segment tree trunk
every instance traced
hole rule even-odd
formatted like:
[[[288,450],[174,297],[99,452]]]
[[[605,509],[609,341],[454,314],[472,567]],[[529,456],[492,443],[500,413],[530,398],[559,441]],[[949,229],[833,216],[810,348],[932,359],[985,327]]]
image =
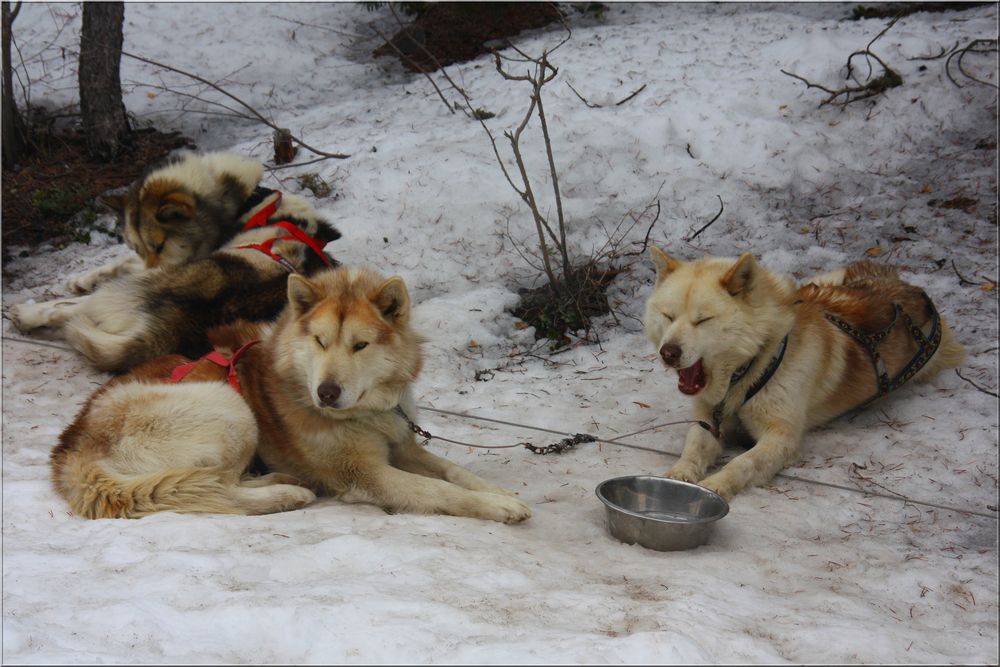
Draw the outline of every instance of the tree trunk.
[[[2,167],[10,169],[27,153],[28,147],[24,123],[16,104],[14,97],[11,57],[12,35],[12,24],[20,10],[20,1],[12,11],[9,2],[5,1],[2,4],[2,91],[0,95],[2,99],[2,156]]]
[[[116,159],[132,142],[132,137],[122,98],[120,79],[120,65],[123,34],[124,2],[83,2],[83,9],[78,79],[82,124],[88,151],[93,159],[104,162]]]

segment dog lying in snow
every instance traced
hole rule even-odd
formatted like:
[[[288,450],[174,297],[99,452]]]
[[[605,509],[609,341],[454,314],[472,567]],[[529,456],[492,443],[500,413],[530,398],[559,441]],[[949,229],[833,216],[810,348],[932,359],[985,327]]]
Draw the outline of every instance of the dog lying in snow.
[[[275,318],[285,305],[286,283],[290,272],[310,273],[333,262],[322,248],[341,236],[305,199],[256,187],[262,173],[261,164],[229,153],[185,154],[139,179],[115,204],[120,207],[125,237],[138,256],[111,264],[82,277],[72,285],[80,289],[113,277],[90,295],[10,307],[9,317],[23,332],[42,327],[58,327],[69,343],[100,370],[121,372],[156,356],[176,352],[196,357],[211,349],[204,335],[209,328],[239,319],[262,320]]]
[[[665,474],[670,478],[697,483],[729,499],[749,485],[762,485],[798,458],[800,441],[807,430],[893,390],[910,379],[926,382],[943,369],[959,366],[965,353],[923,290],[901,281],[895,269],[864,260],[815,278],[797,288],[790,281],[761,267],[748,252],[736,259],[709,257],[689,262],[679,261],[654,246],[650,253],[657,272],[656,283],[646,305],[645,330],[667,367],[678,369],[678,389],[693,399],[693,418],[714,426],[714,433],[696,424],[689,429],[681,457]],[[705,473],[721,454],[720,434],[736,434],[741,426],[757,443],[710,476]]]
[[[531,510],[508,492],[429,452],[417,444],[408,423],[415,413],[410,388],[422,365],[419,337],[410,329],[410,302],[405,283],[397,277],[386,280],[371,271],[341,267],[320,272],[311,278],[293,274],[288,280],[288,307],[274,325],[240,323],[211,332],[216,344],[233,352],[231,359],[216,357],[193,362],[179,355],[157,358],[108,383],[92,396],[50,455],[54,485],[76,513],[89,518],[137,517],[160,511],[254,514],[288,510],[313,502],[316,494],[331,494],[348,503],[372,503],[390,511],[449,514],[514,523],[530,518]],[[261,477],[249,478],[243,475],[255,452],[271,472]]]

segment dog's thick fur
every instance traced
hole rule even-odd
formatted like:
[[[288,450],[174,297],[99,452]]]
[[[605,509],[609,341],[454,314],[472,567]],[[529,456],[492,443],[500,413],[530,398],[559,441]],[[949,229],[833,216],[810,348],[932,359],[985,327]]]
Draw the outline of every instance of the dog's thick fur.
[[[197,357],[210,349],[205,334],[209,328],[240,319],[268,320],[278,316],[285,304],[288,272],[277,262],[256,249],[239,247],[289,235],[280,227],[258,227],[230,237],[224,247],[206,257],[177,264],[162,263],[160,268],[120,276],[98,288],[93,294],[39,303],[12,306],[9,313],[16,326],[25,331],[44,326],[60,329],[66,340],[100,370],[121,372],[158,356],[175,352]],[[324,245],[340,237],[340,233],[316,213],[306,199],[286,194],[269,221],[290,221]],[[323,260],[306,245],[297,241],[279,241],[271,248],[297,270],[308,275],[323,266]],[[275,192],[239,216],[232,210],[234,223],[242,224],[278,196]],[[180,239],[177,246],[191,248],[189,241]],[[222,182],[235,182],[227,175]],[[179,165],[192,168],[186,161]],[[194,226],[184,234],[193,234]],[[201,219],[196,210],[194,219]]]
[[[729,499],[747,486],[764,484],[798,457],[803,432],[861,405],[879,392],[872,360],[864,348],[825,316],[828,312],[864,332],[879,331],[892,323],[896,303],[928,334],[932,315],[921,290],[902,281],[894,268],[867,261],[855,263],[808,281],[797,289],[791,280],[762,268],[748,252],[736,260],[710,257],[690,262],[679,261],[655,247],[650,252],[657,271],[656,284],[646,304],[645,331],[667,366],[678,369],[679,390],[693,398],[693,419],[713,423],[713,413],[720,414],[723,434],[736,434],[743,429],[757,444],[706,478],[706,472],[722,452],[719,440],[699,425],[690,427],[681,458],[665,473],[667,477],[697,483]],[[919,349],[901,318],[878,348],[890,377],[897,375]],[[959,366],[965,351],[942,320],[942,340],[936,353],[913,379],[927,381],[943,369]],[[776,372],[757,394],[744,404],[745,393],[766,370],[787,333],[787,348]],[[730,386],[734,372],[752,361],[745,375]]]
[[[99,390],[63,434],[51,457],[54,484],[76,513],[86,517],[137,517],[158,511],[256,513],[282,511],[310,502],[314,493],[335,495],[343,501],[373,503],[389,511],[450,514],[514,523],[530,517],[530,510],[510,493],[421,448],[395,406],[414,416],[410,387],[421,367],[420,339],[410,328],[410,300],[402,278],[384,279],[370,271],[340,267],[308,277],[290,276],[287,309],[274,325],[236,324],[211,333],[216,344],[231,349],[260,336],[264,342],[250,349],[238,364],[242,398],[223,382],[205,383],[206,376],[223,377],[224,371],[202,360],[181,384],[167,385],[153,378],[165,377],[184,357],[164,357],[148,363]],[[255,450],[271,472],[262,478],[249,480],[241,477]],[[297,480],[308,489],[288,484]]]
[[[207,256],[239,232],[245,217],[240,215],[245,202],[253,194],[263,175],[263,166],[256,160],[229,152],[198,153],[190,151],[179,151],[150,167],[122,195],[103,195],[97,200],[115,212],[124,240],[136,256],[127,256],[70,280],[68,286],[72,292],[87,293],[108,279],[157,267],[176,267]]]

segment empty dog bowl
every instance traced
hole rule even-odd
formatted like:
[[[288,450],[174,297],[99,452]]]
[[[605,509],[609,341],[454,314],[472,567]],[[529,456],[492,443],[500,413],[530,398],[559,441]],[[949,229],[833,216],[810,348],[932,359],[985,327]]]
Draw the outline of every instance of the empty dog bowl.
[[[596,495],[605,504],[608,530],[615,537],[623,542],[661,551],[681,550],[696,547],[706,542],[716,522],[729,512],[728,503],[719,495],[695,484],[654,476],[626,476],[606,480],[597,486]]]

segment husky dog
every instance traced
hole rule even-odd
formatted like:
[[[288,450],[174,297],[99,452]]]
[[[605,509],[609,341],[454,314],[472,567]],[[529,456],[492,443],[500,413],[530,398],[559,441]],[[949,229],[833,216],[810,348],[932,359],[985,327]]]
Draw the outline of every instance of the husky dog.
[[[797,459],[803,432],[893,390],[910,379],[927,381],[944,369],[959,366],[965,353],[923,290],[901,281],[895,269],[865,260],[815,278],[798,288],[789,280],[761,267],[748,252],[735,259],[709,257],[690,262],[679,261],[653,246],[650,254],[657,270],[656,285],[646,304],[645,330],[667,367],[678,369],[678,389],[693,399],[693,418],[712,428],[695,425],[689,429],[681,458],[665,473],[670,478],[697,483],[729,499],[749,485],[761,485]],[[739,434],[741,426],[757,443],[710,476],[705,473],[721,453],[720,434]]]
[[[72,292],[87,293],[106,280],[121,275],[158,267],[175,267],[205,257],[241,230],[240,215],[248,209],[263,174],[263,166],[254,159],[228,152],[197,153],[190,151],[179,151],[149,168],[121,195],[104,195],[97,199],[116,213],[126,243],[137,256],[127,256],[71,280],[68,285]]]
[[[339,267],[317,273],[311,278],[293,274],[288,280],[288,307],[275,324],[238,323],[210,333],[215,344],[236,351],[232,359],[191,361],[181,356],[161,357],[111,381],[89,400],[74,422],[66,429],[51,456],[54,485],[78,514],[87,517],[137,517],[159,511],[245,513],[281,512],[313,501],[315,494],[334,495],[346,503],[373,503],[389,511],[450,514],[514,523],[527,519],[532,512],[511,493],[420,447],[408,425],[416,410],[409,390],[421,368],[421,338],[410,328],[410,299],[402,278],[385,279],[368,270]],[[242,475],[255,452],[271,472],[261,478],[247,479]],[[180,382],[173,384],[158,379],[169,376]],[[230,382],[207,381],[213,376]]]
[[[11,308],[11,315],[19,325],[61,327],[65,339],[101,371],[122,372],[152,358],[174,352],[197,357],[211,348],[205,336],[209,328],[242,319],[267,320],[279,315],[286,302],[286,285],[290,271],[308,274],[334,262],[322,249],[326,242],[337,239],[341,235],[325,221],[314,217],[301,233],[303,240],[287,234],[299,227],[269,225],[253,228],[234,237],[227,245],[206,258],[183,265],[119,277],[89,295]],[[281,209],[271,217],[281,217]]]

